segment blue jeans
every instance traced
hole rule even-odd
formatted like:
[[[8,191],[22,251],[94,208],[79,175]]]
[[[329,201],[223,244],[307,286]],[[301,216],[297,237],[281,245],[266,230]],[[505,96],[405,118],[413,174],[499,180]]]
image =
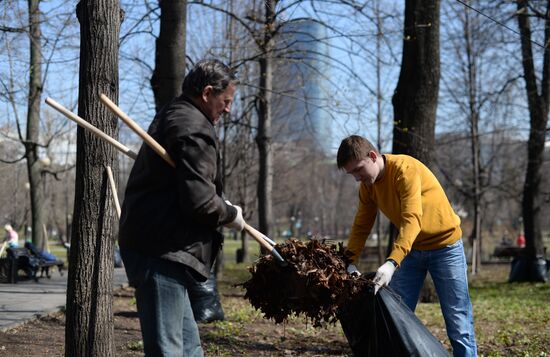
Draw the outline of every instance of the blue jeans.
[[[468,290],[467,267],[462,240],[447,247],[429,251],[412,250],[405,258],[395,273],[390,285],[403,299],[406,305],[414,312],[427,272],[431,275],[439,298],[442,312],[445,322],[448,336],[451,342],[454,356],[478,356],[473,323],[473,312]]]
[[[200,341],[198,327],[194,319],[186,285],[193,277],[184,265],[162,259],[143,256],[133,251],[120,250],[130,285],[136,288],[135,294],[143,339],[145,356],[154,356],[203,357],[204,353]]]

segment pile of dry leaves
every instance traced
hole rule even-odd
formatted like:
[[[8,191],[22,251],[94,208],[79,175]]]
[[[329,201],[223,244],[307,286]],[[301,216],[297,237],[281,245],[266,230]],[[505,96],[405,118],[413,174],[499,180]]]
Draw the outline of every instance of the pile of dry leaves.
[[[274,319],[276,323],[281,323],[292,314],[304,315],[312,321],[315,327],[321,326],[325,323],[336,323],[338,309],[362,290],[365,284],[369,283],[366,279],[346,273],[346,268],[349,262],[348,255],[342,245],[327,244],[323,241],[315,240],[304,242],[294,239],[290,239],[275,247],[288,264],[284,267],[280,264],[270,255],[263,256],[249,269],[252,275],[250,279],[241,285],[247,290],[245,296],[254,307],[262,311],[266,318]]]

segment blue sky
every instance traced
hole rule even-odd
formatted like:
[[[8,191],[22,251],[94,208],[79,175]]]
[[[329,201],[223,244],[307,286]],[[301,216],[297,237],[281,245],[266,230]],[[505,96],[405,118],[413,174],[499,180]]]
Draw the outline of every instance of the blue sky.
[[[330,7],[319,6],[315,9],[307,2],[291,8],[282,14],[282,18],[289,19],[305,16],[317,16],[327,19],[328,24],[339,31],[330,33],[331,55],[337,60],[332,63],[328,76],[333,84],[329,109],[334,118],[333,125],[333,147],[344,136],[351,134],[361,134],[376,142],[376,98],[371,91],[376,89],[375,61],[376,55],[376,29],[371,10],[365,11],[368,16],[359,16],[356,21],[350,21],[351,15],[346,13],[336,16]],[[155,14],[146,17],[147,11],[153,11],[156,2],[151,2],[147,8],[147,2],[121,1],[126,15],[121,30],[121,37],[125,38],[120,47],[120,107],[143,127],[147,127],[154,115],[153,97],[149,82],[154,60],[155,36],[159,32]],[[50,0],[42,2],[41,8],[47,18],[42,29],[48,40],[44,42],[44,56],[50,60],[42,98],[51,97],[75,112],[78,93],[78,69],[79,25],[74,12],[77,1]],[[393,114],[391,97],[396,86],[401,57],[402,19],[402,2],[382,2],[383,34],[379,55],[382,59],[380,78],[383,122],[382,135],[383,151],[390,151]],[[10,125],[12,129],[16,112],[24,123],[26,108],[26,88],[28,40],[25,35],[2,34],[2,45],[0,67],[0,75],[4,85],[11,87],[16,98],[16,110],[5,100],[0,101],[0,126]],[[206,10],[201,6],[193,4],[188,7],[187,54],[195,61],[206,53],[224,55],[227,50],[224,46],[223,33],[225,26],[224,20],[220,13]],[[459,80],[457,61],[453,59],[453,49],[448,39],[460,29],[443,19],[441,27],[442,77],[441,89]],[[487,106],[486,113],[499,122],[495,125],[503,127],[514,121],[520,136],[526,129],[523,83],[520,82],[513,107],[500,110]],[[437,132],[461,129],[466,130],[459,108],[454,105],[447,94],[440,95],[437,126]],[[70,130],[74,125],[55,114],[43,103],[44,118],[54,117],[53,128],[64,127]],[[16,12],[6,13],[0,19],[1,23],[16,27],[23,26]],[[486,59],[485,70],[489,71],[497,66],[498,56]],[[12,11],[26,12],[26,2],[12,2]],[[513,44],[515,35],[502,28],[497,28],[497,33],[504,34]],[[132,134],[122,131],[120,140],[131,139]],[[443,6],[441,14],[453,16],[448,7]],[[508,60],[518,61],[516,53],[512,52]],[[346,39],[343,35],[354,37],[353,43]],[[354,69],[352,74],[346,67]],[[283,1],[280,6],[290,3]]]

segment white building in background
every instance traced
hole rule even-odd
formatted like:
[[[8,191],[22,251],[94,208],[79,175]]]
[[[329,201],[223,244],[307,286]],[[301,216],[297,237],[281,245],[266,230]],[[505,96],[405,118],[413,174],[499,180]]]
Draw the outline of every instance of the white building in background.
[[[299,142],[319,149],[327,155],[331,155],[332,141],[331,118],[328,109],[330,66],[328,65],[329,47],[326,28],[311,19],[297,22],[285,23],[276,39],[277,53],[277,66],[274,73],[273,83],[274,87],[273,104],[273,140],[278,143]]]

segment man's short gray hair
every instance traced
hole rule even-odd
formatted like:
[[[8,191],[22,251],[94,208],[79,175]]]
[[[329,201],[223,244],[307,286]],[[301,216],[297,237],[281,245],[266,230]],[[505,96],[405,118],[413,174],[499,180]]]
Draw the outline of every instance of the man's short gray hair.
[[[209,85],[213,87],[215,94],[221,93],[228,87],[230,83],[237,83],[236,72],[219,60],[212,59],[210,60],[201,60],[194,66],[186,76],[183,82],[182,89],[183,94],[191,97],[195,97],[201,95],[204,88]]]

